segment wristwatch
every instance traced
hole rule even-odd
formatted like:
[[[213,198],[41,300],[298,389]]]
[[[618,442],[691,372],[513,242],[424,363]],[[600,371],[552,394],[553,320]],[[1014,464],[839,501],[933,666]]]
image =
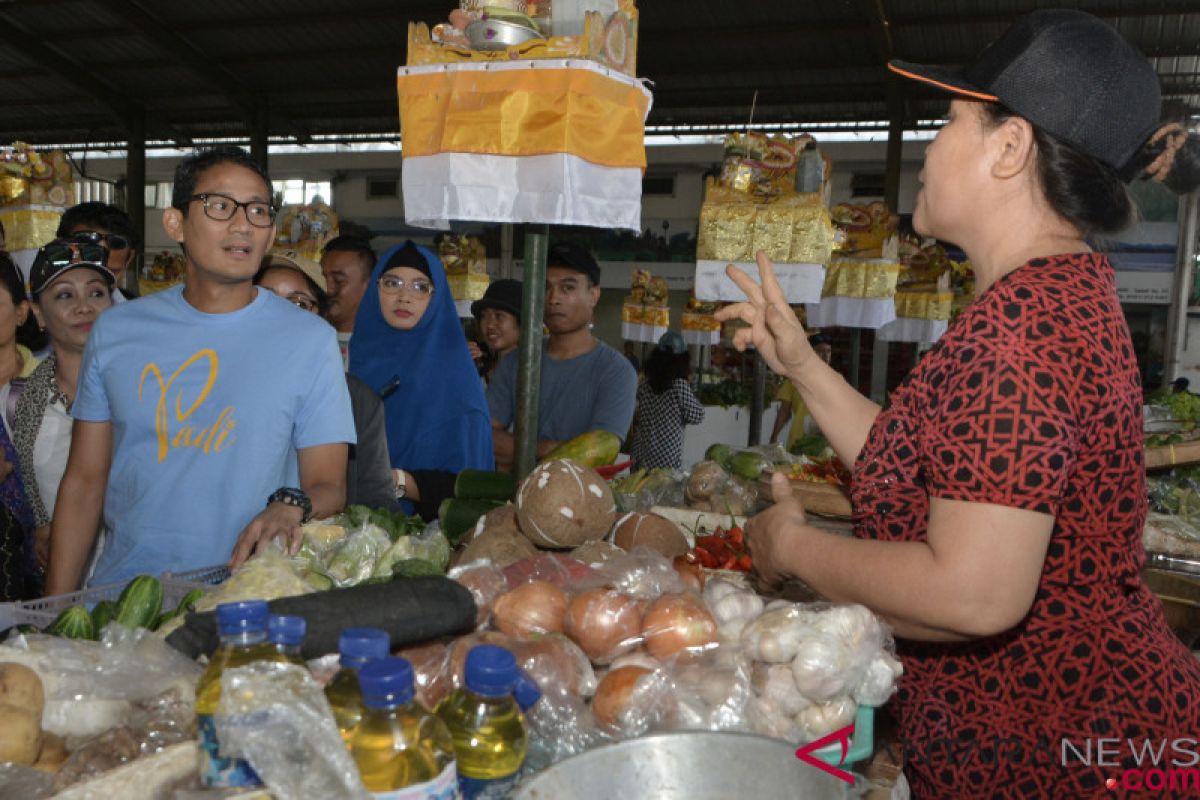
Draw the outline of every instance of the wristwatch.
[[[394,481],[394,493],[395,499],[400,500],[405,498],[407,491],[407,482],[405,470],[393,469]]]
[[[277,502],[296,507],[301,509],[303,513],[301,523],[307,523],[312,517],[312,502],[308,495],[302,489],[291,487],[280,487],[268,498],[267,505]]]

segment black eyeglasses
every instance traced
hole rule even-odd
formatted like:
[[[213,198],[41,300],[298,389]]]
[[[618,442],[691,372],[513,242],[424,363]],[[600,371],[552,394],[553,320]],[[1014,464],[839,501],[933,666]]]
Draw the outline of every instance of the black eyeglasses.
[[[239,209],[245,209],[246,218],[251,225],[263,228],[270,227],[274,220],[277,211],[269,202],[261,201],[240,202],[226,195],[214,193],[200,193],[190,197],[189,201],[201,201],[205,215],[216,221],[227,221],[233,218]]]
[[[80,238],[89,240],[95,243],[103,244],[107,246],[109,250],[117,251],[126,249],[130,247],[131,243],[129,239],[119,234],[108,234],[95,231],[82,231],[71,234],[71,238]]]

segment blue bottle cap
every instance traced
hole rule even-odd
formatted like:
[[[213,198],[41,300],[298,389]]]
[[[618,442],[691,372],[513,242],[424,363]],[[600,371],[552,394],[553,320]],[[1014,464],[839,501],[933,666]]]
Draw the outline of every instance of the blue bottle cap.
[[[364,705],[369,708],[378,709],[388,709],[411,702],[414,696],[413,673],[411,664],[407,659],[400,657],[386,657],[372,661],[361,668],[359,672],[360,688]]]
[[[268,631],[269,639],[272,643],[289,647],[297,647],[302,644],[306,633],[306,621],[304,617],[281,615],[271,615],[268,620]]]
[[[339,651],[342,663],[346,663],[347,659],[357,662],[387,657],[390,652],[390,637],[385,631],[373,628],[347,628],[342,631],[339,638]]]
[[[531,708],[541,699],[542,693],[536,683],[522,670],[518,668],[514,696],[521,711],[525,712]]]
[[[223,635],[234,635],[240,633],[265,631],[267,627],[267,620],[269,612],[267,602],[258,600],[219,604],[216,609],[217,624],[219,633]]]
[[[493,645],[478,645],[469,651],[465,662],[464,681],[467,689],[485,697],[502,697],[512,694],[517,684],[518,672],[514,656],[505,648]]]

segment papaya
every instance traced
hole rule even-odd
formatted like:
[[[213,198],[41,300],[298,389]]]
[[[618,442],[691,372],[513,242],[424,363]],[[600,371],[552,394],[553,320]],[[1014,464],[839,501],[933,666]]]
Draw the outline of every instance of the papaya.
[[[152,628],[162,610],[163,588],[160,582],[152,576],[140,575],[132,580],[123,590],[117,602],[117,612],[115,620],[131,630],[138,628]]]
[[[543,462],[559,459],[570,459],[590,468],[612,464],[620,450],[621,439],[611,432],[603,430],[594,430],[580,435],[559,445],[543,458]]]
[[[730,461],[729,470],[732,474],[750,481],[754,481],[758,479],[762,472],[770,466],[769,462],[762,454],[752,451],[742,451],[733,455]]]

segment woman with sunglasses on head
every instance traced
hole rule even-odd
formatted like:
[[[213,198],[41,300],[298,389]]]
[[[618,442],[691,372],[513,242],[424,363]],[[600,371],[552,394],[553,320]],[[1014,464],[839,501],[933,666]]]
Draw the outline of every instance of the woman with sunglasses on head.
[[[411,504],[427,520],[435,518],[440,500],[453,495],[454,476],[463,469],[491,470],[494,466],[491,425],[481,382],[471,358],[441,262],[429,249],[407,242],[384,253],[377,264],[358,311],[350,347],[350,373],[364,380],[384,401],[388,446],[397,498]]]
[[[59,239],[82,235],[87,236],[106,247],[108,251],[107,267],[113,273],[116,287],[112,292],[113,303],[117,304],[139,297],[134,289],[123,288],[127,283],[125,273],[128,268],[135,265],[141,238],[130,217],[124,210],[112,205],[95,201],[79,203],[66,210],[60,220],[56,235]]]
[[[22,385],[11,424],[14,444],[35,522],[34,554],[40,571],[48,564],[49,527],[70,448],[73,421],[70,413],[78,381],[84,347],[96,318],[113,304],[112,294],[115,277],[106,265],[107,250],[87,237],[54,240],[41,249],[33,262],[30,281],[33,313],[40,328],[48,334],[50,352]]]
[[[349,449],[347,464],[346,505],[357,504],[375,508],[399,509],[399,505],[394,496],[392,473],[388,458],[387,443],[382,402],[370,387],[354,376],[346,374],[358,444]],[[253,280],[254,284],[270,290],[299,308],[324,318],[329,306],[325,279],[320,265],[292,251],[268,254]]]
[[[862,603],[893,625],[905,671],[893,702],[914,797],[1090,797],[1135,794],[1150,767],[1190,766],[1200,722],[1200,662],[1171,634],[1160,602],[1142,581],[1142,531],[1147,511],[1139,373],[1109,260],[1089,247],[1088,237],[1120,231],[1135,212],[1124,183],[1145,176],[1183,193],[1200,185],[1200,138],[1176,124],[1161,125],[1159,80],[1152,65],[1105,22],[1078,11],[1036,11],[1020,19],[962,73],[892,61],[893,72],[951,94],[949,119],[928,147],[913,219],[918,232],[960,245],[975,268],[976,298],[880,408],[857,392],[815,354],[760,252],[761,285],[728,268],[749,299],[718,312],[718,318],[745,320],[735,344],[756,347],[774,371],[789,377],[845,465],[853,467],[854,538],[834,536],[810,525],[782,475],[771,485],[777,503],[745,526],[756,569],[769,582],[793,575],[833,601]]]
[[[0,429],[0,603],[40,596],[39,570],[33,551],[34,518],[19,468],[9,418],[14,416],[9,409],[13,381],[27,379],[39,365],[30,348],[39,348],[42,339],[36,322],[30,312],[23,277],[7,252],[0,252],[0,408],[5,422]]]

